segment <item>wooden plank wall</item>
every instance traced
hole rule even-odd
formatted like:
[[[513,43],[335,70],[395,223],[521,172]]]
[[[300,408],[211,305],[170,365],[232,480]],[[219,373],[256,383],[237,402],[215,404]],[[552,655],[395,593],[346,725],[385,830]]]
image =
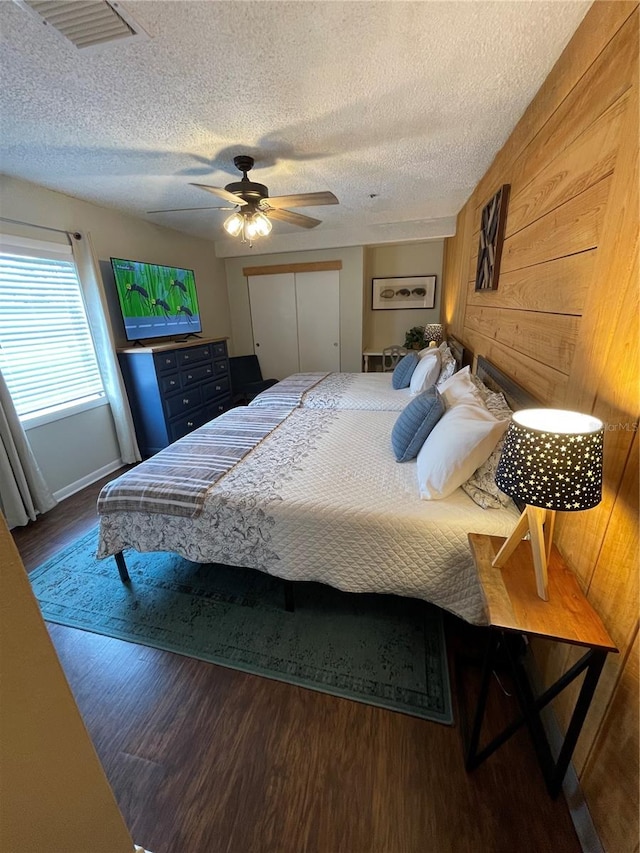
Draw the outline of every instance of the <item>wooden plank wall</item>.
[[[638,358],[638,3],[596,1],[505,145],[458,216],[457,233],[445,245],[443,314],[448,330],[475,353],[485,355],[548,405],[594,413],[606,423],[603,502],[586,513],[560,514],[556,541],[621,651],[609,658],[573,761],[604,849],[616,853],[638,851],[638,430],[640,373]],[[512,185],[498,291],[475,293],[474,279],[481,208],[503,182]],[[576,657],[564,646],[538,643],[534,648],[537,663],[548,681],[554,678]],[[566,725],[576,690],[556,700],[555,709],[562,726]]]

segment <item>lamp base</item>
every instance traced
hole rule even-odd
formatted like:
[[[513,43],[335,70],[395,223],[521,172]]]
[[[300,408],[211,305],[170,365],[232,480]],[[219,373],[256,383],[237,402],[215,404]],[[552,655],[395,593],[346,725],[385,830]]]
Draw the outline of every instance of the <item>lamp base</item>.
[[[548,590],[547,567],[552,542],[555,519],[555,511],[548,510],[538,507],[527,505],[511,535],[505,542],[492,562],[493,567],[500,567],[505,564],[527,532],[530,532],[532,554],[535,572],[537,593],[545,601],[549,601]]]

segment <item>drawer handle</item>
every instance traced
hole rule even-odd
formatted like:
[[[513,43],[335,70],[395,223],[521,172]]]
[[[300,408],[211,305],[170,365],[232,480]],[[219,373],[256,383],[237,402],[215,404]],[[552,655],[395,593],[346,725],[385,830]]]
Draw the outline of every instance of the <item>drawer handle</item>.
[[[167,365],[171,364],[171,359],[166,357],[165,362]]]
[[[187,355],[185,355],[184,358],[185,361],[189,360],[189,356]]]
[[[189,399],[187,398],[183,398],[183,401],[182,401],[184,405],[188,405],[189,403]]]
[[[194,377],[190,374],[188,374],[187,377],[190,380]]]
[[[224,407],[222,406],[224,405],[219,405],[218,408],[219,411],[222,411]]]
[[[210,374],[211,372],[211,368],[207,368],[206,371],[207,374]]]
[[[172,386],[176,384],[174,380],[170,380],[169,384],[171,385],[169,386]]]
[[[217,385],[216,387],[215,385],[215,390],[218,391],[222,390],[221,389],[221,386]]]
[[[188,423],[187,421],[187,426],[189,427],[193,427],[194,425],[194,423],[189,421]]]
[[[207,349],[204,350],[205,355],[209,355],[209,350]]]

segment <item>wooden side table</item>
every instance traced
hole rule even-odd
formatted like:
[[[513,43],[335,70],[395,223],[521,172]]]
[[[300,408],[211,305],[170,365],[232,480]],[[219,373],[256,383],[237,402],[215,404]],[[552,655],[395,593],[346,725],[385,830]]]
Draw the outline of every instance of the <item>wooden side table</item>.
[[[476,768],[517,731],[524,723],[528,726],[549,793],[553,798],[558,795],[608,653],[618,651],[598,616],[582,592],[574,576],[554,545],[548,565],[549,601],[544,601],[537,596],[530,544],[522,542],[503,568],[495,568],[490,564],[505,540],[499,537],[470,533],[468,538],[488,607],[489,635],[476,711],[470,737],[466,746],[466,768],[470,771]],[[588,650],[573,666],[539,696],[534,696],[524,668],[510,642],[514,634],[537,637],[583,647]],[[515,690],[521,713],[503,732],[479,750],[480,738],[491,677],[500,647],[504,650],[508,667],[513,675]],[[540,711],[585,669],[585,676],[558,758],[554,761],[540,718]]]
[[[364,367],[363,372],[369,372],[369,357],[382,357],[382,351],[380,350],[365,349],[362,354],[363,355]]]

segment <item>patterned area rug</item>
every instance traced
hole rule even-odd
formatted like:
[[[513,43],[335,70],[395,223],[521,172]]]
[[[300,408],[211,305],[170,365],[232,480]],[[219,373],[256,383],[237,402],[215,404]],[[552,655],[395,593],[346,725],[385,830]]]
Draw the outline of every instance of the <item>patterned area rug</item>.
[[[218,565],[200,565],[168,553],[139,554],[130,550],[125,554],[132,582],[129,588],[120,582],[114,559],[96,560],[97,531],[92,531],[29,574],[45,620],[162,649],[361,702],[448,724],[452,722],[450,687],[441,611],[423,602],[393,596],[348,594],[316,583],[295,584],[295,612],[285,611],[283,585],[279,579],[256,571]]]

